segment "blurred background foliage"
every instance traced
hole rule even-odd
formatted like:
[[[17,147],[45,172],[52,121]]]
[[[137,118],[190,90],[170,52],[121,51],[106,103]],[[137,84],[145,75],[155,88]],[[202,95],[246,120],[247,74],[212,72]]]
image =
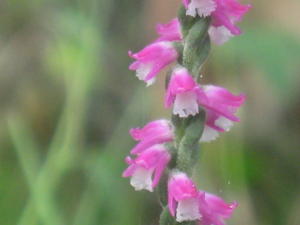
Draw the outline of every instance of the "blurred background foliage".
[[[72,0],[1,0],[0,5],[0,209],[0,225],[156,225],[160,209],[155,195],[144,192],[134,192],[127,180],[120,177],[126,164],[122,161],[134,144],[128,134],[128,128],[136,126],[141,126],[151,119],[167,116],[171,113],[162,107],[164,74],[160,75],[157,85],[146,89],[127,68],[130,62],[127,54],[128,48],[137,51],[155,37],[154,27],[157,22],[166,22],[175,16],[180,0],[136,0]],[[230,133],[223,134],[217,141],[202,146],[202,157],[194,176],[200,188],[220,195],[229,201],[238,200],[240,206],[228,224],[283,225],[300,225],[300,168],[299,164],[300,132],[300,78],[300,31],[299,14],[300,4],[298,0],[281,1],[277,0],[271,2],[252,0],[253,9],[240,25],[245,33],[221,47],[214,47],[205,67],[203,82],[223,85],[235,92],[244,92],[248,95],[247,103],[240,112],[241,123],[235,126]]]

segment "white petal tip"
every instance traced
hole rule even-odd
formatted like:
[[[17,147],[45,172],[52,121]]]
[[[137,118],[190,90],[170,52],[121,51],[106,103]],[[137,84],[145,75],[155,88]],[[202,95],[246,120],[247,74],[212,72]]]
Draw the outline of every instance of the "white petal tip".
[[[130,184],[133,186],[136,191],[145,190],[149,190],[147,191],[153,192],[152,181],[152,170],[147,170],[143,168],[138,168],[134,173],[131,178],[130,180]]]
[[[145,81],[146,83],[146,87],[148,87],[154,84],[156,79],[154,78],[151,79],[147,81]]]
[[[222,116],[220,117],[215,121],[215,125],[222,128],[223,129],[227,132],[231,129],[234,124],[232,121]]]
[[[205,126],[204,129],[203,133],[200,139],[200,142],[210,142],[216,140],[219,136],[219,132],[212,128],[207,126]]]
[[[211,26],[213,27],[210,27],[208,32],[212,42],[217,45],[222,45],[228,41],[229,41],[229,39],[233,37],[233,36],[229,30],[225,27],[223,26],[217,27]]]

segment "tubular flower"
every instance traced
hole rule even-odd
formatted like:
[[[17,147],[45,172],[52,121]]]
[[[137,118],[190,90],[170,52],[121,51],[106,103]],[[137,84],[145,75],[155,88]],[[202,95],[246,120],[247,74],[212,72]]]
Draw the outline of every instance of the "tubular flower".
[[[210,16],[211,14],[212,20],[212,25],[209,30],[209,34],[212,41],[213,42],[218,45],[222,45],[235,35],[240,35],[241,31],[235,24],[242,19],[244,15],[251,7],[251,5],[244,5],[240,4],[237,0],[183,0],[183,3],[186,9],[187,9],[186,14],[194,17],[198,15],[202,17]]]
[[[165,120],[157,120],[150,122],[147,124],[142,128],[134,128],[130,129],[130,133],[133,139],[140,142],[131,150],[132,155],[133,154],[138,154],[150,147],[157,144],[161,144],[172,141],[173,139],[173,132],[170,124],[169,121]]]
[[[199,107],[198,105],[200,101],[206,103],[206,97],[203,91],[186,69],[182,67],[178,67],[173,71],[168,87],[165,98],[165,107],[168,108],[173,105],[173,114],[178,115],[181,117],[186,117],[190,115],[196,115],[199,111]]]
[[[196,220],[201,218],[201,215],[199,211],[199,200],[201,193],[199,193],[196,187],[190,178],[188,178],[186,174],[181,172],[174,172],[171,176],[168,183],[168,207],[170,212],[172,216],[176,217],[177,222],[187,221],[191,221]]]
[[[134,160],[129,157],[126,158],[126,162],[130,165],[123,173],[123,177],[131,177],[130,183],[137,191],[145,189],[152,192],[154,187],[157,185],[164,170],[171,158],[171,156],[167,149],[162,145],[156,145],[149,148],[144,151]]]
[[[206,118],[204,130],[202,136],[200,140],[202,142],[208,142],[214,140],[219,136],[219,132],[229,131],[232,126],[233,126],[233,122],[239,122],[239,118],[235,116],[235,113],[239,107],[243,104],[245,100],[245,96],[242,94],[238,95],[234,95],[224,88],[216,86],[210,85],[206,85],[208,86],[204,86],[204,91],[206,96],[208,100],[208,104],[203,104],[206,109]]]
[[[225,225],[224,220],[230,218],[234,210],[238,205],[236,202],[231,203],[227,203],[221,198],[215,195],[209,193],[205,193],[205,200],[203,204],[203,199],[199,198],[199,202],[202,204],[199,204],[200,210],[202,217],[198,224],[199,225]]]
[[[156,42],[163,41],[181,41],[182,39],[182,37],[180,25],[178,18],[173,18],[169,23],[165,24],[158,24],[156,27],[156,31],[159,35],[160,36],[156,41]]]
[[[147,46],[138,53],[133,53],[129,50],[129,56],[136,60],[129,67],[130,70],[136,70],[136,76],[141,80],[145,81],[148,86],[154,83],[156,75],[164,68],[168,65],[176,60],[178,56],[178,54],[172,43],[165,41],[160,42],[155,42]]]
[[[241,33],[240,29],[236,26],[235,27],[235,23],[241,20],[244,15],[251,7],[251,5],[243,5],[238,2],[239,1],[233,0],[215,0],[217,6],[215,11],[213,12],[212,13],[212,25],[215,27],[223,27],[230,31],[232,35],[240,35]],[[223,34],[224,36],[224,31]]]

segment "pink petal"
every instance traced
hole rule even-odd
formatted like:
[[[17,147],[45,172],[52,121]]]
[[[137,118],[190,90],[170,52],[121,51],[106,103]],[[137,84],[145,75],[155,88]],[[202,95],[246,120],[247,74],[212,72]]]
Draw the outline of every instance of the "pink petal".
[[[156,41],[156,42],[163,41],[181,41],[182,39],[182,37],[180,25],[178,18],[173,18],[169,23],[165,24],[158,24],[156,27],[156,31],[159,35],[160,36]]]

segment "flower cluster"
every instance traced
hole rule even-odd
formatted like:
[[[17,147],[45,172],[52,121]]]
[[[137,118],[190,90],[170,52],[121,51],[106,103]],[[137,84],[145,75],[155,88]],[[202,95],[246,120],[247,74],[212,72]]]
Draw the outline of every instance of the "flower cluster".
[[[196,117],[203,109],[206,115],[202,122],[203,128],[201,135],[197,137],[196,142],[209,142],[214,140],[223,132],[229,131],[235,122],[239,122],[236,112],[244,102],[246,97],[242,94],[236,95],[222,87],[211,85],[200,85],[197,81],[197,74],[193,74],[180,59],[183,55],[180,49],[176,47],[179,43],[184,46],[187,42],[181,31],[183,26],[177,17],[166,24],[160,24],[155,28],[159,37],[136,54],[129,51],[129,56],[135,60],[128,68],[136,71],[136,77],[145,82],[148,86],[154,83],[157,75],[165,68],[176,61],[178,62],[172,69],[171,75],[167,81],[164,104],[166,108],[172,108],[173,115],[183,121],[187,118]],[[198,225],[224,225],[224,220],[229,218],[237,206],[237,202],[227,203],[219,197],[198,189],[186,171],[181,170],[175,165],[169,166],[172,157],[179,157],[178,142],[176,134],[177,125],[165,119],[161,119],[150,122],[141,128],[134,128],[130,130],[130,134],[137,143],[130,152],[135,158],[126,157],[127,168],[123,173],[123,177],[130,177],[130,184],[137,190],[146,190],[152,192],[161,181],[162,175],[166,173],[168,207],[170,215],[178,222],[189,221],[198,221]],[[235,0],[183,0],[187,18],[193,17],[197,20],[202,20],[206,17],[211,17],[211,22],[204,33],[209,36],[210,40],[221,45],[231,37],[241,33],[240,29],[235,25],[251,7],[247,5],[242,5]],[[171,145],[176,151],[171,150]]]
[[[197,189],[193,182],[186,174],[181,172],[176,171],[170,174],[170,178],[168,184],[168,207],[170,212],[172,216],[176,217],[177,222],[189,221],[198,220],[200,225],[223,225],[224,219],[229,218],[234,210],[237,206],[237,202],[230,203],[226,203],[224,200],[217,196]]]
[[[126,162],[130,165],[123,173],[123,177],[131,177],[131,184],[136,190],[140,190],[144,189],[152,192],[154,187],[157,185],[163,172],[171,158],[171,156],[164,144],[173,140],[173,134],[172,130],[171,125],[167,120],[157,120],[149,123],[142,128],[135,128],[130,130],[130,133],[133,139],[140,142],[131,150],[131,154],[138,156],[134,160],[129,157],[126,158]]]
[[[187,10],[186,14],[194,17],[197,15],[205,17],[210,16],[212,17],[212,23],[208,31],[211,39],[214,43],[220,45],[224,43],[229,40],[233,36],[241,34],[241,31],[235,24],[242,19],[243,15],[252,7],[249,5],[243,5],[235,0],[183,0],[183,3]]]

